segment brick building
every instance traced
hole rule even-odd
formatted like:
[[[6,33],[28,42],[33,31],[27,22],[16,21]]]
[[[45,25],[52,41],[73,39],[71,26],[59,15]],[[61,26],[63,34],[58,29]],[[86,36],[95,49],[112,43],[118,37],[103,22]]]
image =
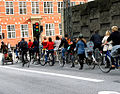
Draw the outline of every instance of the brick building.
[[[55,38],[55,36],[58,35],[62,37],[61,19],[61,10],[63,7],[63,0],[0,0],[0,38],[2,38],[1,36],[2,34],[4,38],[2,39],[0,39],[0,44],[2,40],[6,43],[10,42],[9,43],[13,46],[16,46],[14,45],[18,43],[17,42],[21,40],[21,38],[25,38],[26,41],[30,40],[28,39],[33,39],[33,24],[37,22],[39,22],[42,27],[43,25],[43,31],[41,34],[41,38],[45,36],[49,37],[50,35],[54,40]],[[85,3],[88,0],[71,0],[71,6],[72,6]]]

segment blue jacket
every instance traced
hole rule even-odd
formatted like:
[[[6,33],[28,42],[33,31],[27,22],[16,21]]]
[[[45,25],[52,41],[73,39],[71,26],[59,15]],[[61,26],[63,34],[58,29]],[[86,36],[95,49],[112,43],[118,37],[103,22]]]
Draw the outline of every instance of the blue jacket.
[[[84,54],[85,52],[85,48],[84,50],[85,46],[85,43],[83,41],[79,40],[76,45],[77,53],[78,54]]]

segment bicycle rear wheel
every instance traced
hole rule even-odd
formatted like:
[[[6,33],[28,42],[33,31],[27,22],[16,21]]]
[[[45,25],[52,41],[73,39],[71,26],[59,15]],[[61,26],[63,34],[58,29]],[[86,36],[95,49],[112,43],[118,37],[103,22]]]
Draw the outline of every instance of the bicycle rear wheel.
[[[60,52],[58,56],[58,60],[60,67],[64,67],[65,64],[62,57],[62,53]]]
[[[110,72],[112,65],[111,58],[108,56],[102,56],[102,60],[103,61],[99,62],[99,67],[102,72],[106,73]]]
[[[43,55],[41,59],[40,57],[40,62],[39,62],[41,66],[45,66],[46,62],[45,64],[45,55]]]

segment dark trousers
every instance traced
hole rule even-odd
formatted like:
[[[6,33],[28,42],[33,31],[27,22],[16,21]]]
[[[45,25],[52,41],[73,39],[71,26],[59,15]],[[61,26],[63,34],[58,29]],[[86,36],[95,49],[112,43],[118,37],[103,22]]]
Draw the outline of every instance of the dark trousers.
[[[22,62],[25,63],[25,61],[24,57],[25,57],[27,61],[27,51],[22,51]]]
[[[53,58],[52,62],[53,64],[51,65],[54,65],[54,50],[48,50],[47,53],[47,55],[45,55],[45,62],[47,62],[47,61],[50,53],[52,56],[52,60]]]
[[[85,54],[78,54],[79,58],[79,63],[81,67],[80,67],[82,70],[84,62]]]

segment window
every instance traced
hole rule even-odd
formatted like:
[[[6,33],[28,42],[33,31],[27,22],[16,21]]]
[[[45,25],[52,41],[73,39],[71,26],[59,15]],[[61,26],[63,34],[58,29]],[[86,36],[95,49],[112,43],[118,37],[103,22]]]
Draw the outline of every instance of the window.
[[[28,37],[28,25],[27,24],[25,25],[21,25],[21,37]]]
[[[75,2],[71,2],[70,5],[71,6],[75,6]]]
[[[8,25],[7,28],[7,32],[8,38],[15,38],[16,37],[15,34],[15,25]]]
[[[80,4],[84,4],[84,2],[80,2]]]
[[[61,13],[61,9],[63,8],[63,2],[58,2],[58,13]]]
[[[54,24],[45,24],[46,34],[46,36],[54,36]]]
[[[13,14],[13,2],[6,2],[6,14]]]
[[[60,22],[59,27],[59,34],[62,35],[62,24]]]
[[[49,14],[53,13],[53,3],[51,2],[44,2],[44,13]]]
[[[32,14],[39,14],[39,2],[32,2]]]
[[[19,13],[22,14],[26,14],[27,12],[26,2],[19,2]]]

